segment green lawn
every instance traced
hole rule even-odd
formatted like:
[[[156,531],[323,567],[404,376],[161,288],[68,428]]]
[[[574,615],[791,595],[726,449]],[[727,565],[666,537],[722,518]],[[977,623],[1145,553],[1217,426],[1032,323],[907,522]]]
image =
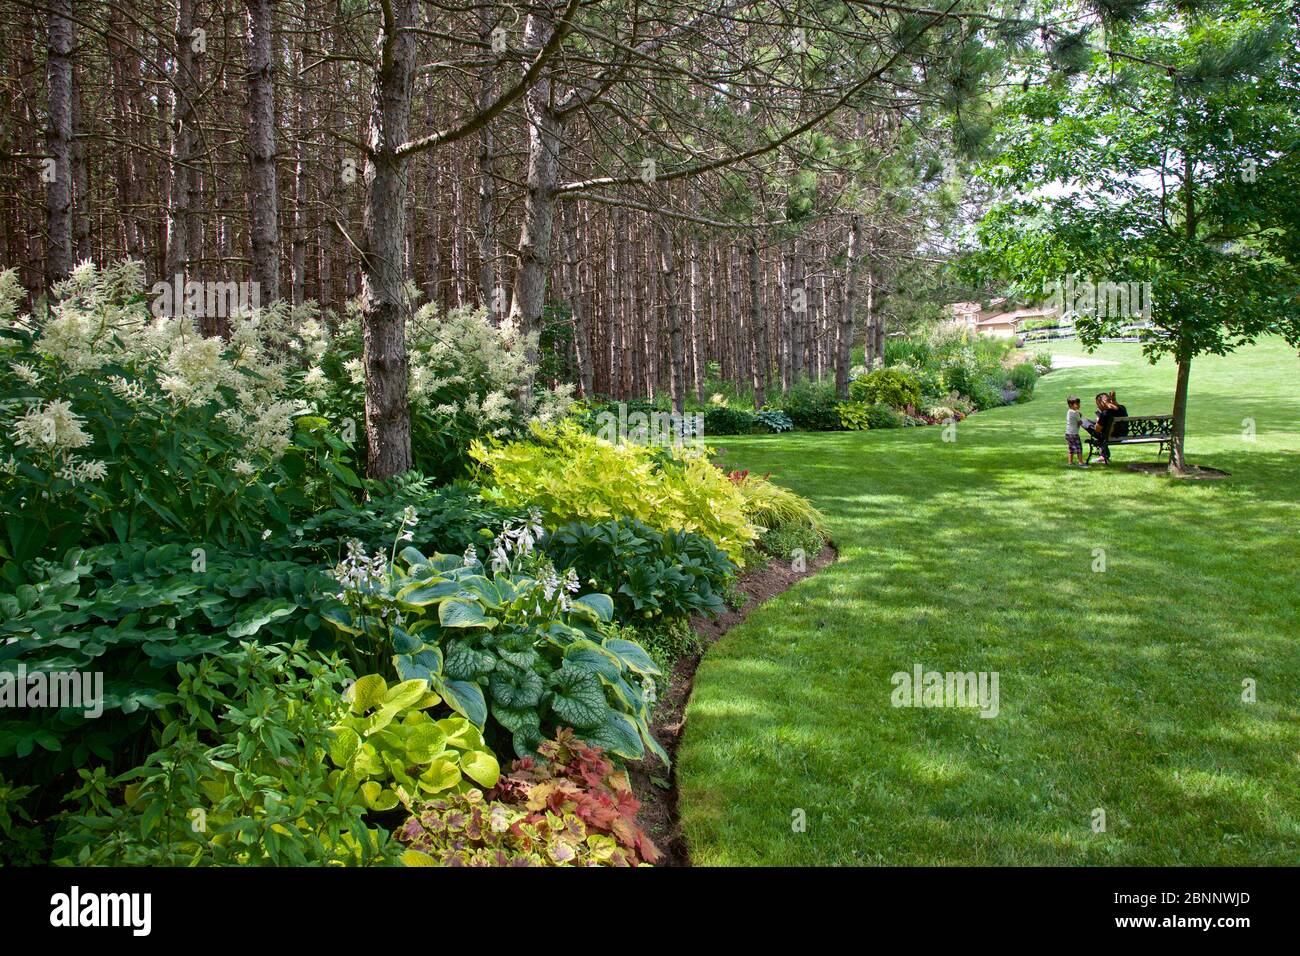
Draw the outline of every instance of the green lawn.
[[[1300,360],[1278,340],[1227,357],[1198,359],[1192,369],[1188,459],[1232,472],[1225,482],[1181,482],[1096,466],[1087,472],[1065,468],[1065,395],[1116,388],[1131,414],[1168,413],[1172,404],[1173,365],[1148,366],[1135,345],[1107,345],[1094,355],[1119,366],[1060,370],[1044,378],[1029,404],[979,414],[957,426],[955,443],[942,442],[941,428],[720,439],[725,464],[764,473],[809,497],[827,514],[840,561],[758,609],[709,651],[699,669],[678,762],[681,816],[695,865],[940,864],[1248,865],[1300,863]],[[972,710],[894,708],[890,675],[919,663],[927,670],[999,672],[1000,714],[987,720]],[[1147,450],[1117,449],[1116,463],[1155,457]],[[1246,678],[1256,681],[1257,702],[1241,700]],[[1105,810],[1106,832],[1093,833],[1093,810]],[[1106,571],[1094,572],[1095,549],[1105,549]],[[806,813],[806,832],[794,832],[797,810]],[[1253,442],[1242,437],[1247,418],[1256,422]]]

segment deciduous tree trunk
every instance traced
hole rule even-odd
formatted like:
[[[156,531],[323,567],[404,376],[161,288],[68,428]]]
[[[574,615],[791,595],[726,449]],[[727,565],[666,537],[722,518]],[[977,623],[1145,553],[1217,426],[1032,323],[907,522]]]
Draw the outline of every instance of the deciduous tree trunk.
[[[1185,433],[1191,356],[1181,349],[1177,356],[1177,374],[1171,426],[1172,430],[1170,461],[1169,467],[1171,472],[1178,474],[1186,473],[1187,469],[1185,457]]]

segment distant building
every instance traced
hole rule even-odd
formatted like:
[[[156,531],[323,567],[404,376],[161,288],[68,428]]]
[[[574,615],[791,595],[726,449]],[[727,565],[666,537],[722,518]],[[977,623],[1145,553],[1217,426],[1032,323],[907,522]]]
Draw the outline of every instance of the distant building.
[[[948,306],[956,321],[962,324],[972,333],[993,335],[1000,337],[1013,337],[1020,334],[1022,322],[1033,320],[1057,319],[1060,311],[1050,306],[1031,306],[1010,310],[1004,309],[1006,298],[994,298],[986,308],[977,302],[959,302]]]

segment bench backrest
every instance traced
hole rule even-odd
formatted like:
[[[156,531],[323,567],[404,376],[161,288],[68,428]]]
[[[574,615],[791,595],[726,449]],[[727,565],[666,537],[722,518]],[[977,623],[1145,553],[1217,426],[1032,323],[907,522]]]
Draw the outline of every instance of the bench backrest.
[[[1151,416],[1125,416],[1112,419],[1107,434],[1107,438],[1116,434],[1116,426],[1120,423],[1124,423],[1128,427],[1119,429],[1120,437],[1169,437],[1172,433],[1172,415],[1153,415]]]

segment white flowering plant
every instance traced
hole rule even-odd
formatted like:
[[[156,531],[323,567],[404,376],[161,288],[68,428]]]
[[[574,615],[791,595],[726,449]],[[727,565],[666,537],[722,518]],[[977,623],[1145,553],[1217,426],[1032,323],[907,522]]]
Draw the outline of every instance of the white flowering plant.
[[[421,472],[445,480],[465,474],[469,444],[476,438],[516,436],[524,432],[529,422],[551,423],[564,418],[572,404],[573,385],[534,385],[538,370],[528,359],[537,349],[537,334],[523,334],[507,320],[497,325],[486,310],[464,307],[442,313],[432,302],[416,310],[407,327],[413,458]],[[320,360],[302,376],[303,396],[334,417],[364,420],[364,370],[359,312],[354,302],[348,307]]]
[[[70,547],[181,534],[197,540],[251,543],[267,527],[287,524],[295,509],[308,510],[339,486],[361,486],[354,473],[336,460],[350,451],[322,418],[305,416],[306,402],[290,393],[296,367],[289,341],[311,340],[311,317],[281,305],[232,316],[230,340],[203,337],[188,316],[153,316],[146,299],[141,263],[130,260],[101,269],[85,261],[30,312],[19,313],[25,294],[12,270],[0,272],[0,512],[9,515],[0,531],[0,558],[25,564],[38,555],[61,555]]]

